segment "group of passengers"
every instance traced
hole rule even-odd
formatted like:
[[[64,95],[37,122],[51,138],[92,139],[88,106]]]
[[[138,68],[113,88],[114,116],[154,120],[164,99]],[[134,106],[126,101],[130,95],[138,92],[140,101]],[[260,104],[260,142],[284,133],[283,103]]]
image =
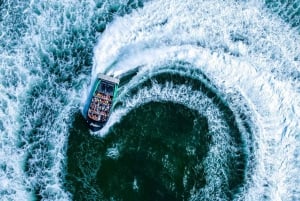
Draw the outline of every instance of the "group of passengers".
[[[107,121],[108,116],[110,107],[109,100],[111,100],[111,97],[106,95],[100,94],[102,93],[96,93],[98,94],[94,97],[93,97],[88,113],[89,118],[94,119],[92,120],[104,122]]]
[[[102,100],[112,101],[110,100],[112,100],[110,95],[103,94],[98,92],[96,95],[98,97]]]

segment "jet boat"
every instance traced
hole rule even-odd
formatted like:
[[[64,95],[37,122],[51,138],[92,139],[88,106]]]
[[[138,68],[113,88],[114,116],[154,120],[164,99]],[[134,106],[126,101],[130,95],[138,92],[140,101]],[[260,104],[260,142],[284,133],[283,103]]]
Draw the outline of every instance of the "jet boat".
[[[119,79],[100,73],[97,76],[85,105],[83,112],[83,116],[84,116],[91,130],[95,132],[101,129],[107,122],[111,112],[112,107],[116,97],[119,83]]]

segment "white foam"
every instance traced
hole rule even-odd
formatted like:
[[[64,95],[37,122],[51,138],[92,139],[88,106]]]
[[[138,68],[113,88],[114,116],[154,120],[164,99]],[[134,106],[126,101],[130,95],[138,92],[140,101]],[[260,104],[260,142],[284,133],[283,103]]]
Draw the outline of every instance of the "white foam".
[[[196,195],[214,199],[218,199],[225,196],[220,189],[224,183],[221,182],[227,179],[224,173],[227,167],[225,163],[228,163],[227,154],[229,153],[233,154],[237,152],[234,146],[228,146],[228,144],[232,144],[228,128],[224,120],[224,118],[218,109],[207,96],[200,91],[193,91],[189,86],[181,85],[175,85],[171,83],[161,84],[153,83],[152,87],[148,88],[147,87],[139,89],[138,93],[132,97],[128,97],[124,91],[120,94],[119,98],[123,103],[122,108],[114,111],[112,117],[119,117],[118,121],[133,109],[150,102],[169,102],[178,103],[198,112],[202,115],[208,118],[209,134],[212,138],[212,143],[206,160],[204,165],[207,177],[206,179],[208,184],[204,188],[201,193],[195,192]],[[101,130],[99,135],[104,136],[108,130]],[[220,192],[218,194],[214,193],[218,191]]]
[[[1,35],[1,47],[6,47],[0,53],[0,120],[3,126],[0,127],[0,200],[35,200],[35,188],[41,185],[41,189],[38,193],[42,196],[42,200],[71,200],[71,195],[63,188],[66,154],[66,142],[68,135],[68,129],[71,122],[71,111],[78,107],[80,100],[78,93],[72,90],[66,90],[64,86],[56,85],[52,75],[45,75],[48,70],[41,67],[51,67],[55,61],[51,53],[55,50],[54,40],[64,34],[70,26],[82,26],[91,15],[90,10],[94,4],[74,4],[70,1],[62,1],[58,3],[54,1],[41,2],[31,1],[27,3],[16,3],[4,2],[0,12],[7,13],[0,23]],[[61,96],[57,100],[46,93],[42,93],[37,97],[28,96],[30,89],[41,83],[46,83],[49,91],[41,89],[41,92],[62,92]],[[39,111],[33,112],[37,108],[42,108],[41,105],[60,112],[59,115],[47,113],[48,117],[43,117]],[[39,141],[30,142],[26,141],[28,135],[32,135],[34,129],[38,130],[33,137]],[[66,12],[76,15],[76,20],[68,18]],[[39,121],[44,123],[39,129],[35,123]],[[30,160],[26,161],[28,154],[32,154]],[[43,63],[42,59],[48,59],[49,63]],[[74,65],[71,59],[67,65]],[[90,15],[84,16],[83,10]],[[50,147],[43,148],[45,144]],[[28,168],[30,173],[24,171]],[[32,103],[29,99],[34,99]]]
[[[121,93],[119,99],[123,101],[127,91],[149,77],[157,70],[160,65],[174,62],[178,60],[188,62],[202,70],[213,82],[222,93],[227,95],[226,99],[230,100],[229,105],[243,107],[238,99],[232,98],[230,93],[236,91],[242,94],[248,109],[248,115],[253,119],[255,131],[251,137],[254,141],[254,161],[248,161],[249,164],[254,164],[253,174],[248,175],[244,190],[236,196],[236,200],[291,200],[300,199],[300,192],[294,187],[299,185],[300,162],[297,153],[300,145],[299,136],[299,105],[300,99],[297,87],[300,83],[290,75],[300,71],[300,64],[295,58],[299,57],[300,51],[299,47],[300,41],[299,33],[291,29],[279,19],[267,12],[259,2],[255,1],[237,3],[236,1],[211,1],[207,2],[181,1],[158,1],[147,2],[144,7],[126,16],[117,18],[107,29],[100,39],[98,45],[95,49],[95,58],[96,62],[94,73],[99,71],[122,74],[140,65],[140,71],[148,71],[150,75],[138,76],[121,89]],[[140,89],[136,96],[128,99],[123,108],[114,112],[113,117],[119,116],[110,122],[108,127],[117,121],[131,109],[147,102],[156,100],[173,101],[179,100],[178,95],[169,91],[165,92],[168,87],[154,85],[152,89]],[[220,164],[224,162],[215,162],[213,158],[223,152],[218,151],[207,158],[207,166]],[[199,192],[200,196],[210,195],[213,188],[207,187],[208,192]],[[218,180],[212,176],[212,181],[218,186]],[[185,101],[179,102],[190,107]],[[216,172],[210,172],[209,175],[216,175]],[[180,88],[177,93],[184,93]],[[220,199],[224,196],[219,192]]]
[[[107,157],[114,159],[117,159],[120,155],[119,150],[117,146],[115,146],[107,149],[107,154],[106,152]]]
[[[154,84],[152,89],[142,89],[133,97],[126,97],[126,92],[137,86],[157,70],[159,66],[180,60],[188,62],[202,71],[209,77],[229,102],[230,108],[243,108],[238,96],[231,96],[231,93],[236,91],[246,99],[242,103],[247,105],[249,118],[254,120],[255,133],[253,137],[255,146],[254,161],[247,161],[255,164],[253,174],[248,176],[244,191],[235,199],[246,200],[300,200],[300,191],[295,187],[299,185],[300,160],[299,153],[300,139],[299,120],[300,114],[299,81],[292,76],[299,72],[300,38],[297,32],[266,11],[259,1],[238,2],[234,1],[171,1],[156,0],[145,3],[144,7],[113,21],[102,35],[95,49],[95,62],[92,76],[99,72],[120,75],[138,66],[142,66],[137,76],[121,89],[119,99],[124,101],[124,106],[114,111],[108,123],[100,134],[105,135],[111,126],[127,114],[130,110],[150,101],[174,101],[196,109],[210,107],[210,102],[199,102],[195,99],[187,100],[178,95],[177,90],[182,94],[192,91],[185,86],[159,85]],[[49,57],[49,65],[53,65],[53,57],[47,54],[49,45],[54,48],[52,41],[67,30],[69,26],[82,27],[92,20],[94,1],[86,1],[75,5],[70,0],[60,2],[54,1],[41,2],[31,1],[26,4],[9,5],[7,10],[1,10],[3,19],[0,23],[0,40],[6,42],[0,54],[0,174],[1,181],[0,188],[2,200],[32,199],[33,184],[41,182],[44,188],[41,192],[44,200],[70,200],[71,196],[62,188],[65,162],[65,146],[67,137],[70,112],[80,104],[82,91],[67,91],[57,86],[65,95],[67,104],[61,103],[57,100],[44,105],[51,105],[61,112],[53,122],[48,121],[40,130],[48,135],[48,141],[53,147],[47,152],[37,149],[32,162],[43,161],[48,153],[53,158],[54,164],[49,168],[42,167],[34,171],[35,175],[28,176],[24,172],[24,161],[26,154],[31,148],[31,144],[24,144],[23,149],[19,148],[20,133],[27,134],[35,127],[30,122],[39,117],[35,114],[23,121],[18,116],[25,107],[26,93],[36,81],[40,81],[46,71],[42,69],[41,57]],[[10,22],[10,13],[17,13],[14,9],[22,12],[22,21],[26,25],[21,37],[14,38],[6,37],[13,33],[5,22]],[[208,195],[220,184],[218,179],[226,179],[224,174],[217,172],[208,172],[212,176],[206,192],[195,189],[195,199],[199,195]],[[217,156],[230,147],[215,145],[206,161],[207,166],[224,164]],[[211,118],[210,128],[222,128],[222,123],[212,118],[215,114],[219,117],[216,109],[212,107],[206,115]],[[199,97],[199,92],[192,92],[195,97]],[[22,132],[18,132],[20,128],[20,122],[22,122]],[[37,99],[32,105],[38,106]],[[212,177],[220,173],[221,177]],[[215,181],[216,187],[210,187]],[[71,16],[67,18],[67,11]],[[220,135],[222,139],[228,137]],[[71,59],[68,65],[73,64]],[[50,77],[48,82],[53,83]],[[234,36],[238,41],[233,41]],[[66,44],[66,50],[70,47]],[[218,135],[214,138],[218,141]],[[221,198],[222,192],[218,192]]]
[[[28,81],[27,77],[29,73],[23,66],[25,61],[25,55],[22,51],[9,49],[11,50],[0,52],[0,81],[0,121],[1,125],[0,132],[0,181],[1,179],[0,188],[0,196],[1,200],[16,200],[21,197],[28,200],[31,200],[31,193],[27,191],[26,186],[30,186],[23,171],[24,163],[24,158],[26,154],[24,150],[18,147],[19,143],[19,138],[18,131],[20,128],[18,113],[19,109],[22,105],[22,92],[27,90],[26,82]],[[3,27],[1,23],[0,28],[6,33],[8,33],[8,27]],[[6,45],[9,46],[15,41],[6,40]],[[4,21],[10,16],[6,15],[5,14]]]

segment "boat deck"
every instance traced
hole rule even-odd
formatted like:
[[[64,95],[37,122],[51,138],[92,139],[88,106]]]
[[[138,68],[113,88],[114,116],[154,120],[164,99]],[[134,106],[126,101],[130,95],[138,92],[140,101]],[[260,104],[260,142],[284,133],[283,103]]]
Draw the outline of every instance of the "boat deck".
[[[104,94],[105,93],[97,92],[93,97],[89,108],[88,111],[88,117],[93,120],[99,122],[106,122],[109,116],[109,112],[112,105],[112,100],[113,96]]]

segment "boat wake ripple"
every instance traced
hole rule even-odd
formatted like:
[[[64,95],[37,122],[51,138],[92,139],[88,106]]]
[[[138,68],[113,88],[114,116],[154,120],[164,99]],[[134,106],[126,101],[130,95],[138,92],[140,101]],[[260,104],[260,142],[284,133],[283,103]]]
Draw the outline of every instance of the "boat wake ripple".
[[[132,110],[150,102],[169,102],[178,103],[196,111],[208,118],[210,132],[213,139],[205,163],[208,184],[203,188],[194,190],[191,194],[190,200],[213,199],[228,199],[220,187],[225,185],[229,178],[225,170],[227,163],[226,153],[237,154],[237,150],[242,148],[246,154],[245,181],[233,198],[237,200],[300,200],[300,191],[295,187],[300,183],[297,173],[300,169],[299,152],[299,117],[300,113],[299,74],[299,60],[300,50],[297,45],[300,41],[299,33],[285,25],[282,21],[266,11],[262,5],[254,6],[252,2],[237,3],[232,1],[224,2],[215,1],[210,2],[152,1],[140,9],[127,16],[116,18],[101,37],[95,51],[95,63],[92,75],[103,72],[122,77],[132,70],[136,71],[132,79],[121,87],[117,105],[110,121],[99,135],[105,135],[113,124],[122,120]],[[243,141],[242,145],[236,146],[232,141],[231,131],[225,121],[231,118],[233,119],[238,128],[238,135]],[[184,83],[175,83],[179,76],[183,78]],[[225,111],[229,110],[233,117],[228,116]],[[195,82],[202,83],[195,86]]]

